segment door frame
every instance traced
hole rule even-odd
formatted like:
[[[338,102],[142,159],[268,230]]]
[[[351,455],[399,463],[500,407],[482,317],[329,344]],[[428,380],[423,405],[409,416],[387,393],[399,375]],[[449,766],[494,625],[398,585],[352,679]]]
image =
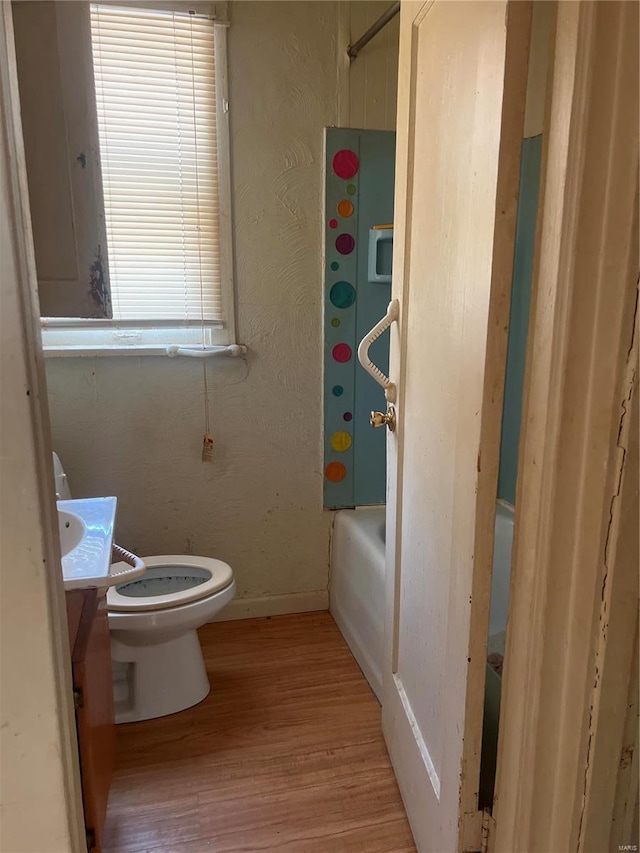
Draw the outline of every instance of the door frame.
[[[524,853],[531,850],[602,851],[615,803],[620,753],[597,749],[600,738],[623,745],[625,719],[618,707],[626,707],[638,618],[637,467],[628,464],[638,432],[629,422],[638,374],[638,241],[637,196],[638,152],[637,3],[556,3],[555,43],[546,113],[542,181],[520,446],[515,528],[494,811],[496,824],[489,848],[501,853]],[[635,534],[620,523],[635,503]]]
[[[602,63],[596,80],[590,75],[594,62],[611,47],[611,30],[597,25],[598,5],[565,1],[558,3],[555,55],[545,143],[544,184],[532,308],[519,471],[518,500],[496,793],[494,849],[506,853],[536,849],[589,850],[589,817],[593,810],[590,763],[601,719],[591,713],[602,697],[602,680],[595,673],[608,634],[601,622],[602,591],[634,565],[605,548],[607,531],[616,534],[621,482],[632,473],[625,468],[626,443],[631,435],[625,415],[637,381],[637,243],[636,202],[630,205],[624,189],[630,163],[637,158],[637,121],[630,120],[624,90],[637,84],[635,57],[623,49],[618,62]],[[37,477],[36,505],[43,553],[51,566],[59,557],[51,495],[50,447],[42,355],[37,332],[37,303],[20,130],[9,4],[1,4],[0,62],[6,111],[3,131],[10,147],[9,166],[19,171],[13,223],[20,261],[21,323],[25,355],[36,392],[25,430],[33,430],[35,451],[29,462]],[[69,667],[65,657],[64,611],[61,585],[50,572],[40,576],[53,634],[42,650],[59,677],[55,708],[71,850],[84,850],[80,784],[72,720]],[[604,211],[594,204],[586,162],[604,150],[610,155],[598,193],[614,190]],[[620,96],[613,105],[614,124],[594,120],[593,113],[616,91]],[[572,385],[577,364],[588,364],[588,394],[578,394]],[[596,502],[592,475],[595,457],[603,461],[603,488]],[[584,495],[579,514],[568,511],[566,495]],[[619,311],[591,310],[604,295]],[[623,608],[617,615],[631,626],[638,609]],[[591,259],[600,239],[605,262],[596,267]],[[565,569],[562,584],[557,583],[559,561]],[[571,299],[580,278],[581,300]],[[637,26],[629,26],[628,38],[637,38]],[[572,524],[572,537],[557,537]],[[571,447],[565,443],[571,429]]]
[[[0,273],[2,278],[3,470],[12,475],[11,486],[5,480],[2,492],[3,513],[10,519],[2,527],[2,604],[4,643],[8,651],[3,656],[2,679],[2,743],[3,811],[2,840],[8,849],[39,850],[45,841],[57,853],[79,853],[86,850],[81,784],[71,676],[71,665],[56,511],[44,361],[40,336],[40,316],[23,144],[13,32],[11,4],[3,1],[0,5],[0,168],[3,182],[9,189],[2,212],[3,243],[11,249],[0,254]]]
[[[391,327],[390,377],[398,386],[398,428],[387,439],[387,503],[383,728],[389,752],[396,767],[402,794],[417,838],[429,836],[429,818],[421,786],[412,782],[420,771],[428,774],[452,835],[458,819],[458,842],[460,850],[478,850],[482,842],[484,814],[477,808],[482,738],[482,705],[486,673],[486,651],[499,455],[499,442],[516,225],[521,146],[524,133],[528,48],[530,42],[532,3],[507,1],[495,16],[496,31],[504,26],[504,67],[496,84],[502,87],[499,126],[497,182],[492,217],[490,281],[486,327],[482,328],[485,370],[481,379],[478,432],[466,437],[466,449],[475,441],[472,461],[456,449],[456,461],[465,459],[464,475],[456,480],[456,504],[464,494],[474,505],[473,542],[461,563],[460,553],[452,552],[452,590],[457,583],[468,585],[469,601],[458,598],[457,615],[465,619],[464,658],[459,658],[466,685],[464,714],[443,700],[444,714],[463,743],[461,767],[455,769],[457,790],[449,773],[443,788],[428,751],[419,747],[410,705],[398,678],[398,634],[402,543],[401,538],[405,444],[405,398],[408,364],[406,355],[409,302],[412,226],[414,213],[415,113],[416,80],[419,69],[417,28],[428,21],[436,0],[404,0],[401,9],[399,75],[411,80],[399,89],[396,158],[395,229],[394,264],[392,295],[400,300],[400,317]],[[467,328],[471,348],[476,343]],[[453,8],[457,4],[436,4]],[[454,797],[457,809],[451,813]]]

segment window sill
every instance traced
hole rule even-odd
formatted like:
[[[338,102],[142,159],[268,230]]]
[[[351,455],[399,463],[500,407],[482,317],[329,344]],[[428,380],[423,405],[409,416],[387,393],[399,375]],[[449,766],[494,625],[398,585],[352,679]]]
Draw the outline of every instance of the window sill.
[[[43,318],[42,323],[42,335],[43,351],[46,358],[108,357],[121,356],[156,356],[206,358],[219,356],[238,357],[246,354],[247,348],[229,341],[227,329],[220,323],[178,325],[174,323],[124,322],[105,320],[79,320],[63,318]]]
[[[118,356],[152,356],[185,357],[207,358],[216,356],[237,357],[247,354],[247,346],[235,344],[224,346],[187,347],[173,344],[165,346],[140,345],[128,347],[111,345],[92,346],[88,345],[42,345],[45,358],[109,357]]]

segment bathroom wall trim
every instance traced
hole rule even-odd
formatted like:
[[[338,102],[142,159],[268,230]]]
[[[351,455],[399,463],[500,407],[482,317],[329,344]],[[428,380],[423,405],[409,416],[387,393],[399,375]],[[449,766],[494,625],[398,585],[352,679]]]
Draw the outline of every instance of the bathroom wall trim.
[[[317,591],[258,597],[257,598],[235,599],[217,616],[212,620],[213,622],[232,621],[257,617],[264,617],[325,610],[329,610],[329,600],[328,589]]]

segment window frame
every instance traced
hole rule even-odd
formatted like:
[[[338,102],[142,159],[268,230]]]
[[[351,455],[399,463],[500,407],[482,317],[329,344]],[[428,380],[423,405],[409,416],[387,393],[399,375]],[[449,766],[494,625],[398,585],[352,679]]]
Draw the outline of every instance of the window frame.
[[[222,348],[236,345],[231,187],[231,167],[229,113],[227,33],[229,26],[228,22],[218,20],[210,5],[205,11],[198,2],[197,14],[206,14],[214,23],[214,58],[216,74],[216,110],[219,200],[220,280],[222,320],[125,320],[60,317],[41,317],[43,351],[46,357],[176,355],[175,347],[192,348],[215,354]],[[118,5],[136,8],[156,8],[166,11],[184,12],[185,8],[178,2],[169,7],[163,4],[131,3],[125,1]]]

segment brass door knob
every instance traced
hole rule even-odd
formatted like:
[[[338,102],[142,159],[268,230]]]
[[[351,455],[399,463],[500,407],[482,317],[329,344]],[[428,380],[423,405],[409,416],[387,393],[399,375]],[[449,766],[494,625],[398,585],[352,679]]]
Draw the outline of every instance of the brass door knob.
[[[370,423],[373,428],[379,428],[386,425],[391,432],[395,431],[396,425],[396,416],[394,407],[390,405],[386,414],[379,411],[372,411],[370,417]]]

